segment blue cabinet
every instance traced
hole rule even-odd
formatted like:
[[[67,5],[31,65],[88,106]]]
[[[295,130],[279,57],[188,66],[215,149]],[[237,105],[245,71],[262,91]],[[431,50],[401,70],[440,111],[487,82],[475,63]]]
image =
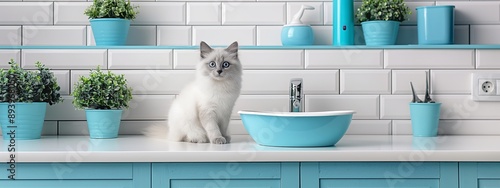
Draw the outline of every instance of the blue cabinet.
[[[70,188],[88,187],[97,188],[145,188],[150,187],[150,163],[16,163],[15,170],[15,180],[8,179],[11,172],[5,169],[10,169],[9,164],[0,164],[0,187],[4,188]]]
[[[309,163],[301,163],[301,187],[314,188],[378,188],[382,187],[405,188],[458,188],[458,163],[437,163],[407,162],[343,162],[339,163],[333,162],[317,163],[313,162]]]
[[[460,188],[500,188],[500,163],[493,163],[483,162],[479,163],[473,162],[465,162],[459,164],[460,172]]]
[[[174,188],[197,187],[216,188],[214,187],[237,188],[279,188],[283,187],[290,188],[299,188],[299,163],[152,163],[152,188]]]
[[[0,164],[0,178],[0,188],[67,188],[71,187],[116,188],[184,188],[188,187],[265,188],[383,188],[387,187],[402,188],[500,188],[500,163],[454,162],[401,162],[286,162],[207,163],[76,163],[17,163],[15,168],[16,180],[7,179],[10,173],[8,163]]]

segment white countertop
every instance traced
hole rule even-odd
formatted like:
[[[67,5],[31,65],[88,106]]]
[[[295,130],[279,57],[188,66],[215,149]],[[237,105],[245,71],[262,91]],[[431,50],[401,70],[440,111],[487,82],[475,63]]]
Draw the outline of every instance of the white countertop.
[[[169,142],[165,140],[154,139],[141,136],[128,136],[121,135],[117,139],[91,139],[87,136],[46,136],[38,140],[16,140],[16,162],[273,162],[282,162],[293,161],[297,162],[314,161],[443,161],[500,161],[500,136],[442,136],[431,138],[421,138],[409,136],[369,135],[345,135],[335,147],[299,148],[268,147],[258,145],[249,136],[234,136],[231,144],[222,145]],[[9,140],[0,140],[0,162],[6,162],[10,160],[10,153],[8,149]]]

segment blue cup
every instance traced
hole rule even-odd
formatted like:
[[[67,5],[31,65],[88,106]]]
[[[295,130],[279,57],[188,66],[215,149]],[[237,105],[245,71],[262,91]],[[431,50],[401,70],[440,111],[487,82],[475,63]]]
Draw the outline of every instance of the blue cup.
[[[418,44],[429,45],[437,45],[454,44],[454,24],[455,14],[454,10],[455,6],[451,5],[443,5],[441,6],[424,6],[416,8],[418,16],[417,17],[418,40]]]
[[[123,110],[85,110],[88,127],[90,138],[94,139],[99,138],[116,138],[118,135],[121,118]]]
[[[410,103],[410,111],[413,136],[420,137],[433,137],[437,136],[438,131],[441,103]]]

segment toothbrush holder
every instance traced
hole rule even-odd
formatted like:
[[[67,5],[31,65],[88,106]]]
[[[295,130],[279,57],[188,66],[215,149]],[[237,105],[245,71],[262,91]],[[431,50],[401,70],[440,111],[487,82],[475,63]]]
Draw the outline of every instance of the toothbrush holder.
[[[413,136],[418,137],[433,137],[437,136],[438,132],[439,120],[440,115],[441,103],[435,102],[437,103],[410,103],[411,127],[412,125]]]

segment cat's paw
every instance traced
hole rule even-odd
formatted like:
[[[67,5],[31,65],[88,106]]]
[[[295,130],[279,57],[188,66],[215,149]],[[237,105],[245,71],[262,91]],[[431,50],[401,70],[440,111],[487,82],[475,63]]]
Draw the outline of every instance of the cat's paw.
[[[231,136],[227,135],[228,136],[222,136],[226,139],[226,143],[230,143],[231,141]]]
[[[189,139],[188,142],[195,143],[206,143],[209,142],[205,139]]]
[[[228,143],[224,137],[218,137],[220,138],[216,138],[211,141],[213,144],[224,144]]]

